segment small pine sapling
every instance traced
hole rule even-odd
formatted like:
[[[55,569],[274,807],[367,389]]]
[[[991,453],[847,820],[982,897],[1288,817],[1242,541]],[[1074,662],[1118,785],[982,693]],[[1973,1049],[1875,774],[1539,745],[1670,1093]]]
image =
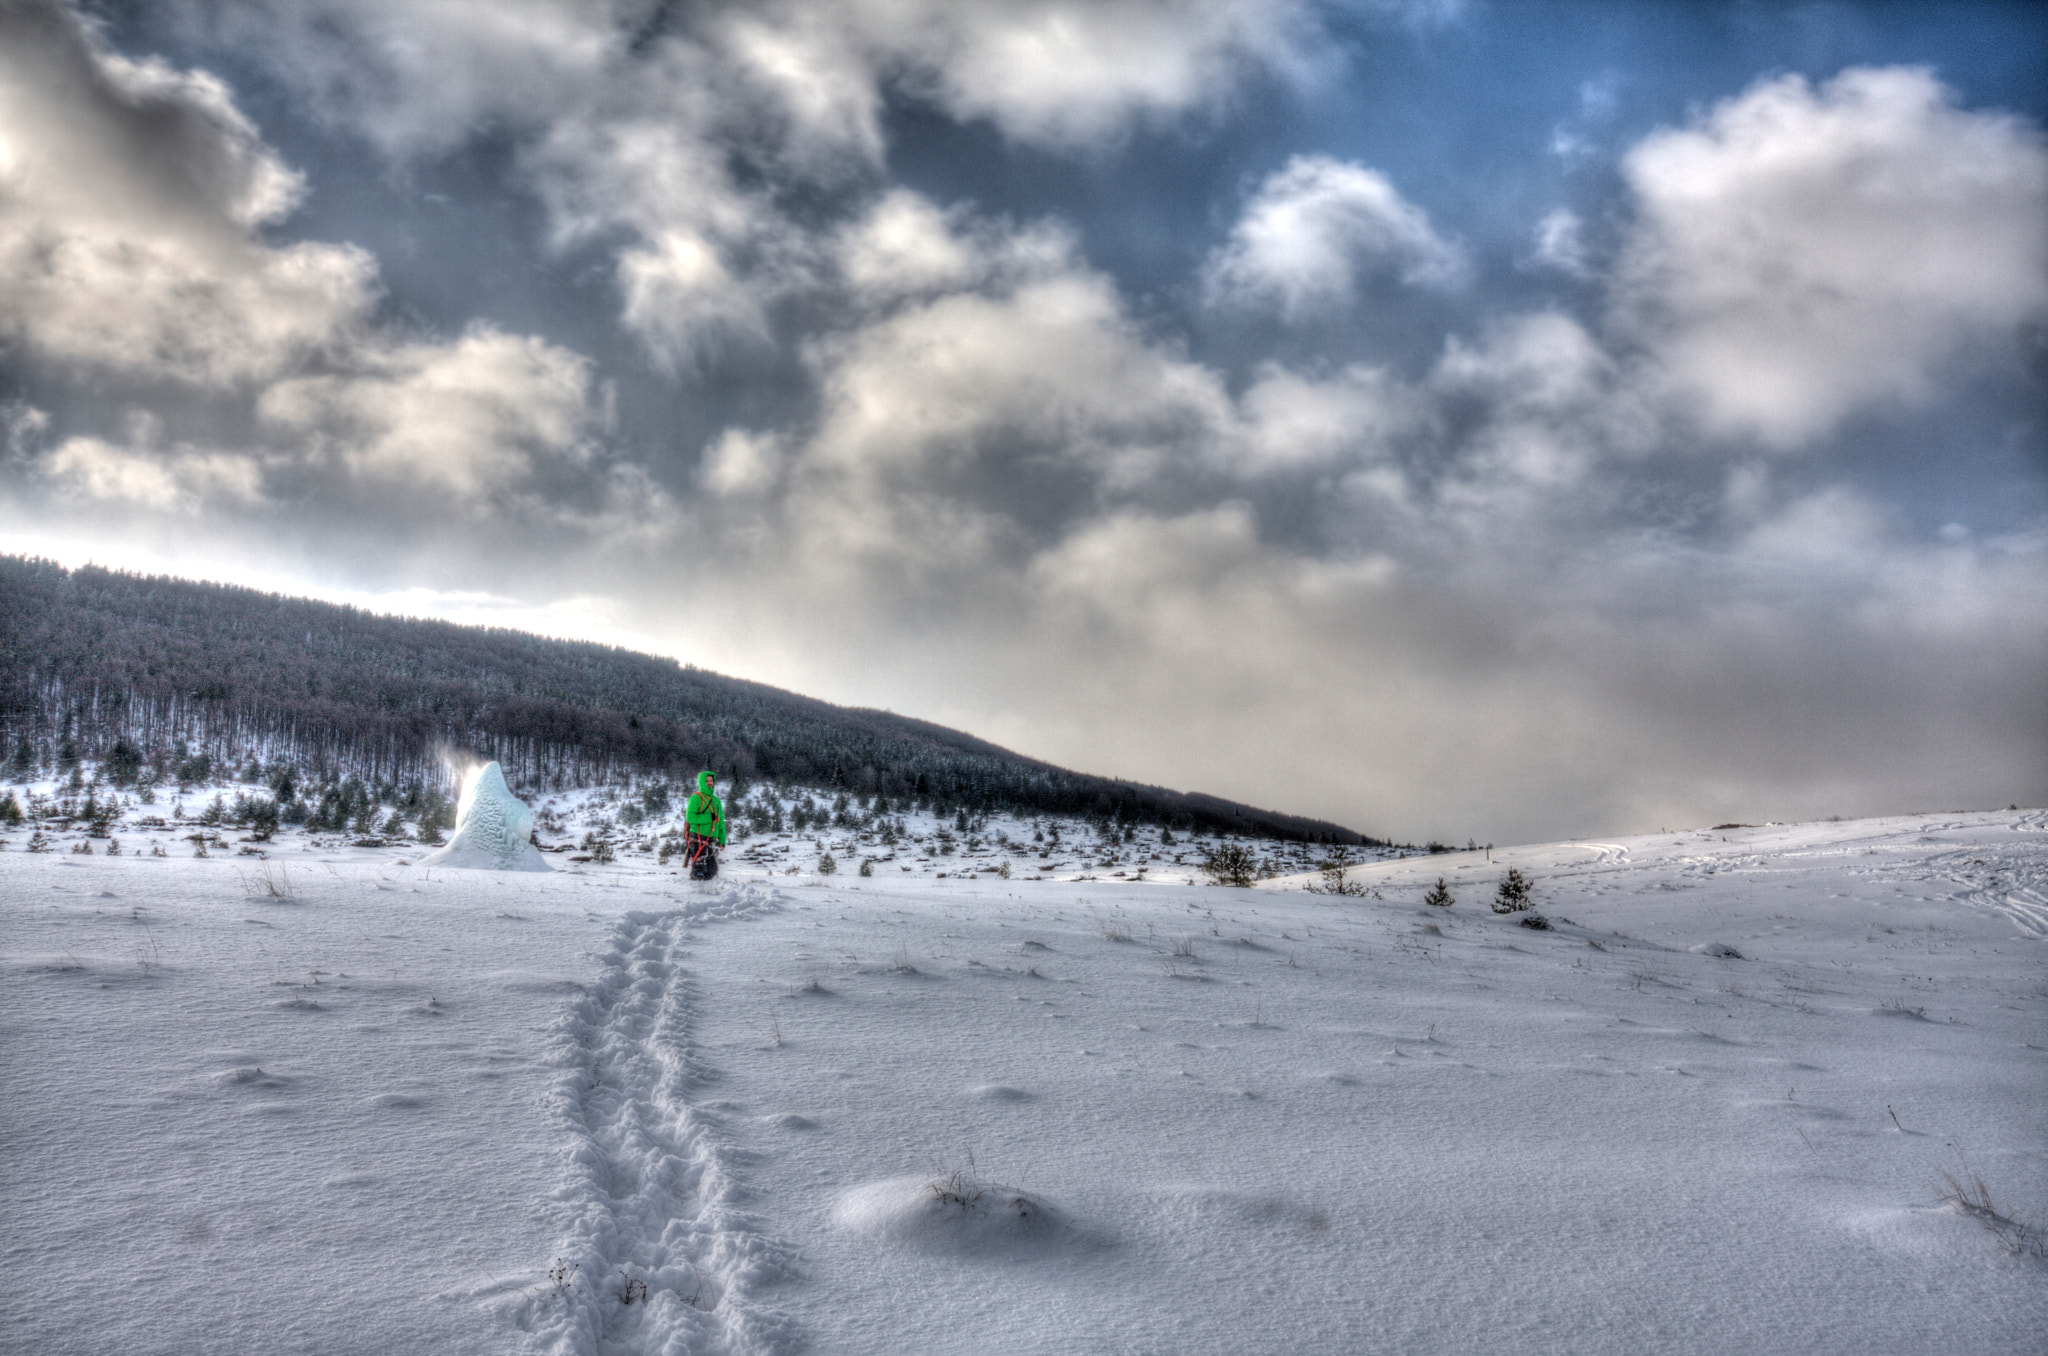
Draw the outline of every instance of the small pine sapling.
[[[1369,893],[1368,886],[1348,879],[1348,870],[1354,863],[1348,848],[1341,844],[1333,848],[1326,860],[1319,865],[1321,884],[1310,884],[1305,887],[1309,893],[1355,897],[1363,897]]]
[[[1532,907],[1529,882],[1517,868],[1511,868],[1498,887],[1496,896],[1491,906],[1494,913],[1505,914],[1527,910]]]
[[[1215,886],[1248,887],[1253,884],[1258,864],[1251,850],[1240,844],[1222,843],[1206,855],[1202,868]]]
[[[1440,877],[1434,887],[1425,894],[1422,901],[1429,906],[1448,907],[1454,903],[1454,898],[1448,888],[1444,878]]]

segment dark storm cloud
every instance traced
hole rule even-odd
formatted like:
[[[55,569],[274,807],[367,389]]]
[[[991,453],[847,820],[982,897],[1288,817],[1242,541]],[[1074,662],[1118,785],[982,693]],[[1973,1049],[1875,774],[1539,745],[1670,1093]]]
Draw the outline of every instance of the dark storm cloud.
[[[2043,487],[2027,340],[2048,317],[2048,158],[2036,117],[1973,104],[1906,47],[1812,79],[1745,69],[1644,119],[1644,73],[1617,80],[1611,51],[1539,80],[1487,6],[1333,6],[1246,0],[487,5],[360,0],[155,6],[99,33],[49,5],[0,4],[0,360],[9,383],[6,518],[16,544],[104,560],[181,569],[625,641],[833,697],[919,712],[1072,765],[1262,800],[1401,835],[1524,836],[2043,795]],[[1873,428],[1986,489],[1932,531],[1896,464],[1867,454]],[[1523,73],[1478,101],[1422,77],[1448,51]],[[1360,94],[1365,71],[1414,83],[1413,108]],[[380,206],[334,200],[314,165]],[[1501,187],[1478,208],[1458,172]]]

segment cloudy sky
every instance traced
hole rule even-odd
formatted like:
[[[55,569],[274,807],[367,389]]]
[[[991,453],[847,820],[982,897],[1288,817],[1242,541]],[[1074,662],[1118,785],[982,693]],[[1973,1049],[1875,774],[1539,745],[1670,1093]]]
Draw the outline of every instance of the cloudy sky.
[[[2031,4],[1513,3],[1508,0],[321,0],[0,0],[0,548],[625,643],[830,699],[923,715],[1079,769],[1213,792],[1402,837],[1518,841],[1701,823],[2048,801],[2048,23]]]

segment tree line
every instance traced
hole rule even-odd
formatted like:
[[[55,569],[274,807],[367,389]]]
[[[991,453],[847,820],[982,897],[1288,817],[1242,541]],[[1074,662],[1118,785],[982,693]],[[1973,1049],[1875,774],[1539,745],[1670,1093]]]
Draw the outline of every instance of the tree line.
[[[210,769],[285,768],[310,785],[448,786],[449,766],[473,757],[499,760],[515,787],[540,792],[713,769],[736,791],[760,782],[838,790],[951,812],[1051,815],[1298,840],[1375,845],[1377,841],[1335,824],[1056,767],[935,724],[872,709],[847,708],[620,647],[539,637],[514,630],[378,615],[360,609],[230,586],[0,555],[0,735],[8,768],[47,771],[81,756],[155,778],[190,780],[200,758]]]

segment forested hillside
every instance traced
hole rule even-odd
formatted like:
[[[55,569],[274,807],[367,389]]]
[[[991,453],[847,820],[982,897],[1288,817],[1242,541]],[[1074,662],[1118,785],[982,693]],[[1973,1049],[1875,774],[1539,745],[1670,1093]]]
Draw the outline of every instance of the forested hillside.
[[[1333,824],[1056,768],[937,725],[879,711],[845,708],[617,647],[536,637],[516,631],[374,615],[357,609],[228,586],[0,556],[0,722],[8,770],[17,776],[93,759],[117,782],[190,779],[202,765],[275,777],[282,768],[308,784],[445,785],[450,754],[498,759],[515,786],[539,791],[639,777],[681,777],[700,765],[717,769],[737,790],[762,780],[978,812],[1067,815],[1303,840],[1376,842]]]

